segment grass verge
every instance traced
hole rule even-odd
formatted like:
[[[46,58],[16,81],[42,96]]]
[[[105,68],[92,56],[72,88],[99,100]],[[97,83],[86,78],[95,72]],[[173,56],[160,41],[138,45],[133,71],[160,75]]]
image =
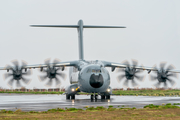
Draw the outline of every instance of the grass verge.
[[[112,91],[112,94],[115,95],[121,95],[126,96],[124,95],[128,96],[126,95],[133,96],[180,96],[180,90],[176,89],[168,90],[150,89],[144,89],[140,90],[118,90]],[[54,92],[56,91],[52,92],[54,91],[48,92],[47,91],[45,92],[29,91],[30,92],[16,91],[0,91],[0,93],[13,93],[28,94],[62,94],[65,92]],[[79,92],[81,93],[77,93],[82,95],[89,94],[87,93],[83,93]]]
[[[150,90],[149,90],[143,89],[145,90],[123,90],[125,91],[121,90],[113,91],[112,93],[115,95],[124,95],[139,96],[180,96],[180,90],[175,89],[169,90],[160,90],[156,89],[158,90],[152,90],[154,89]]]
[[[15,111],[11,111],[1,110],[0,113],[0,120],[3,119],[1,120],[7,119],[5,120],[18,119],[47,119],[45,120],[54,119],[99,119],[97,120],[106,119],[120,119],[124,120],[131,119],[164,119],[180,119],[180,107],[174,105],[177,104],[179,105],[180,103],[176,103],[172,105],[173,104],[168,103],[168,104],[159,105],[155,105],[151,104],[146,106],[145,105],[143,109],[130,108],[126,108],[121,106],[120,108],[115,108],[112,106],[110,106],[107,108],[101,106],[95,107],[85,107],[85,110],[81,109],[73,108],[67,108],[63,109],[61,108],[51,109],[47,111],[32,111],[26,112],[22,111],[19,109]]]

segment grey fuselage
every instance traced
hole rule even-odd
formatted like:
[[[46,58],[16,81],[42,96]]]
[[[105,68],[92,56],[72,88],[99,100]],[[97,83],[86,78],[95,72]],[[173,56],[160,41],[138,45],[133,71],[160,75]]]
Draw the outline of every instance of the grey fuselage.
[[[78,88],[80,92],[95,93],[103,93],[107,92],[107,89],[109,89],[110,81],[110,77],[109,73],[101,61],[90,61],[80,60],[80,63],[78,68],[72,67],[70,68],[69,73],[70,83],[73,85],[68,86],[67,91],[68,94],[72,93],[71,89],[74,88],[74,89]]]

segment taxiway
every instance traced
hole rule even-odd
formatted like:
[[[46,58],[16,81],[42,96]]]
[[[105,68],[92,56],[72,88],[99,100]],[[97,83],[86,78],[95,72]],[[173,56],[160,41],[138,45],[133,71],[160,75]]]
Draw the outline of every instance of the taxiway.
[[[79,108],[83,108],[87,106],[89,107],[94,106],[94,107],[98,106],[102,106],[107,107],[111,105],[115,107],[121,107],[123,106],[128,107],[132,107],[141,108],[146,105],[151,104],[155,104],[159,105],[165,103],[180,103],[180,97],[175,97],[149,96],[111,96],[111,99],[109,100],[104,100],[102,101],[99,96],[99,98],[97,101],[93,100],[93,101],[90,100],[90,96],[84,95],[76,95],[76,99],[74,100],[66,100],[66,96],[65,95],[61,95],[47,94],[48,95],[40,94],[6,94],[2,93],[1,95],[0,93],[0,110],[4,109],[7,110],[13,110],[20,109],[24,111],[45,111],[49,109],[58,108],[73,108],[71,107]]]

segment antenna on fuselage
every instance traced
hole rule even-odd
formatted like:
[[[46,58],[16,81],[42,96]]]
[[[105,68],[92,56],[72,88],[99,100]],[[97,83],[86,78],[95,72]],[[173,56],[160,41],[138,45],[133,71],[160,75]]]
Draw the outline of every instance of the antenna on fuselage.
[[[77,28],[78,32],[78,37],[79,41],[78,45],[79,43],[79,58],[80,60],[84,60],[84,56],[83,43],[83,28],[127,28],[123,26],[102,26],[88,25],[83,25],[83,20],[79,20],[78,23],[78,25],[29,25],[32,27],[57,27],[72,28]]]

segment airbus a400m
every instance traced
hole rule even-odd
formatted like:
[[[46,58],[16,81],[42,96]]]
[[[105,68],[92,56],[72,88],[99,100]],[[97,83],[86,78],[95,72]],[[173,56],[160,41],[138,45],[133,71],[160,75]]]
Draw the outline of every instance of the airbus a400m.
[[[75,99],[75,95],[79,92],[86,92],[91,94],[91,99],[97,99],[97,96],[100,95],[102,99],[110,99],[110,95],[112,94],[112,90],[110,86],[110,76],[108,71],[105,67],[111,67],[113,72],[116,68],[120,69],[117,71],[125,73],[118,76],[119,81],[125,78],[124,85],[128,86],[128,81],[131,81],[132,85],[134,86],[138,85],[136,84],[135,79],[142,81],[143,77],[138,75],[142,70],[147,70],[149,74],[152,71],[156,72],[156,76],[151,76],[152,80],[157,80],[156,88],[162,83],[167,87],[167,80],[172,86],[175,82],[170,78],[176,76],[175,73],[179,73],[180,71],[174,70],[173,66],[169,65],[165,70],[165,64],[161,63],[160,68],[154,67],[150,67],[138,66],[136,61],[133,61],[131,66],[127,61],[123,63],[117,63],[105,61],[98,60],[92,61],[87,61],[84,59],[83,42],[83,29],[86,28],[127,28],[123,26],[103,26],[87,25],[83,25],[83,21],[79,20],[77,25],[31,25],[31,27],[51,27],[62,28],[60,27],[69,28],[75,28],[78,30],[79,48],[79,60],[64,62],[60,62],[56,60],[52,63],[48,60],[44,63],[46,64],[27,65],[24,61],[20,67],[18,60],[13,62],[14,66],[1,67],[0,70],[6,70],[10,72],[5,74],[5,79],[11,77],[8,83],[11,87],[16,80],[17,87],[21,87],[20,80],[26,84],[30,81],[23,76],[32,74],[29,69],[34,68],[38,68],[47,75],[39,77],[44,82],[48,77],[49,81],[47,83],[48,87],[52,85],[52,81],[55,81],[57,85],[61,83],[58,77],[65,78],[63,71],[65,67],[69,67],[69,74],[70,84],[65,90],[66,95],[66,99]]]

